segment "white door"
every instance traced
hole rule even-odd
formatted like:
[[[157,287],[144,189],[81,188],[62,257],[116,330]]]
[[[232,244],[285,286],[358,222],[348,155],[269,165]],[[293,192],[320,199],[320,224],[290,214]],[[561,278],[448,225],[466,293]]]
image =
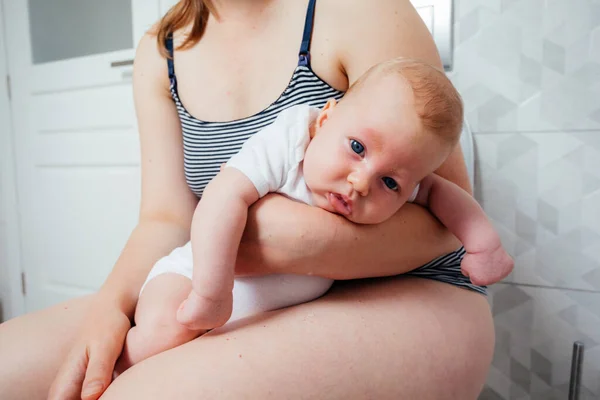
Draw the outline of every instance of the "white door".
[[[26,278],[26,312],[41,308],[71,297],[92,292],[99,287],[111,269],[137,218],[139,202],[139,150],[132,95],[131,76],[135,45],[148,27],[160,17],[160,0],[3,0],[9,68],[12,90],[12,102],[21,240],[21,262]]]
[[[0,6],[0,321],[8,319],[23,311],[23,301],[20,288],[20,271],[18,257],[18,237],[12,232],[18,232],[18,227],[15,186],[14,179],[14,158],[11,131],[8,84],[5,80],[7,76],[7,64],[5,46],[4,26],[2,16],[2,10]],[[12,270],[9,266],[13,266]]]

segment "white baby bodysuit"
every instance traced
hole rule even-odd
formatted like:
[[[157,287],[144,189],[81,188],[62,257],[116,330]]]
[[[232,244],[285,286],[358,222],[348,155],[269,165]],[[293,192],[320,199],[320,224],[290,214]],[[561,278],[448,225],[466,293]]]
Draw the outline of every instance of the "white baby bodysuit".
[[[319,114],[320,109],[304,105],[298,105],[282,111],[272,124],[258,132],[246,141],[239,152],[230,159],[225,167],[234,167],[246,175],[253,183],[261,197],[271,192],[281,193],[291,198],[313,206],[311,193],[304,180],[302,168],[302,162],[310,140],[309,127]],[[418,194],[419,186],[418,184],[407,201],[412,203]]]
[[[319,114],[319,109],[305,105],[300,105],[283,110],[274,122],[251,137],[245,142],[240,151],[229,160],[225,167],[234,167],[246,175],[253,183],[261,197],[271,192],[281,193],[291,198],[313,206],[311,193],[305,183],[301,166],[310,138],[309,127]]]

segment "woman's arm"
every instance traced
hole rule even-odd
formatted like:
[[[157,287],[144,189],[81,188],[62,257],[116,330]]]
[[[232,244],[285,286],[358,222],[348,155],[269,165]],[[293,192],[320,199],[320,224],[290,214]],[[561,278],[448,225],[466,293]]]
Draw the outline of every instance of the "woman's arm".
[[[377,225],[360,225],[352,223],[342,217],[317,208],[291,201],[282,196],[271,194],[260,200],[249,210],[248,221],[240,246],[235,273],[243,275],[278,273],[312,274],[338,280],[397,275],[409,271],[459,247],[460,243],[423,207],[407,204],[389,220]]]
[[[391,219],[381,224],[372,226],[356,225],[338,216],[270,194],[251,208],[238,259],[237,273],[244,274],[280,272],[284,273],[315,274],[336,279],[349,279],[400,274],[414,269],[437,257],[455,250],[461,244],[426,209],[408,203]],[[441,68],[441,62],[430,33],[408,0],[380,0],[367,2],[359,0],[330,0],[318,2],[315,33],[319,27],[319,21],[325,21],[321,27],[321,35],[326,36],[338,55],[339,69],[345,72],[349,83],[353,82],[370,67],[379,62],[400,56],[418,58]],[[458,146],[436,173],[471,192],[469,181],[460,147]]]
[[[190,191],[185,181],[182,165],[183,161],[181,130],[176,108],[170,96],[166,61],[159,54],[154,36],[148,34],[141,40],[136,54],[133,78],[134,94],[141,147],[142,192],[139,222],[131,235],[110,275],[100,290],[100,297],[114,302],[123,312],[132,317],[141,286],[151,267],[158,259],[189,240],[191,222],[197,199]]]
[[[168,82],[164,59],[159,56],[154,37],[145,36],[138,47],[134,67],[134,92],[141,142],[142,196],[141,209],[139,221],[108,278],[90,303],[85,319],[80,325],[78,334],[72,341],[71,349],[63,362],[49,391],[48,399],[97,399],[110,384],[115,362],[122,350],[126,334],[130,327],[141,286],[154,262],[178,245],[187,241],[189,237],[189,228],[196,201],[187,188],[181,167],[183,163],[181,137],[175,108],[168,96]]]

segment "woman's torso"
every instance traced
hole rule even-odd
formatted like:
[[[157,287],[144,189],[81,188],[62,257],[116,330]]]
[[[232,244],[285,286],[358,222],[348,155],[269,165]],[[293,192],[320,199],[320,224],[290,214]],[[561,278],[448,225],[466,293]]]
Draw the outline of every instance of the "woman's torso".
[[[259,130],[272,123],[282,110],[297,104],[307,104],[318,107],[323,106],[329,98],[340,99],[344,93],[332,87],[318,76],[311,67],[309,45],[313,30],[314,2],[310,2],[307,10],[303,10],[307,18],[302,18],[299,33],[293,23],[284,31],[282,38],[291,33],[296,34],[295,47],[295,65],[290,64],[287,73],[287,85],[281,83],[277,76],[286,77],[284,69],[288,67],[287,59],[278,64],[275,59],[267,60],[275,54],[291,54],[287,49],[277,49],[277,42],[272,46],[257,45],[257,49],[271,48],[271,53],[257,54],[253,60],[249,55],[253,52],[227,40],[228,35],[235,33],[240,27],[233,23],[233,33],[213,22],[213,30],[209,30],[210,24],[201,42],[206,40],[205,49],[214,51],[210,41],[214,35],[226,35],[225,41],[234,47],[231,53],[217,55],[212,63],[198,63],[207,69],[198,73],[198,78],[188,77],[184,85],[179,85],[181,70],[186,71],[185,66],[193,64],[189,59],[178,68],[182,56],[176,53],[173,61],[168,62],[171,94],[175,102],[181,122],[184,150],[184,167],[187,184],[197,196],[201,196],[205,187],[218,172],[221,165],[238,152],[245,141]],[[261,39],[269,40],[271,27],[284,28],[275,23],[260,29],[258,33],[250,33],[249,47]],[[211,74],[219,70],[230,75],[231,79],[204,79]],[[204,51],[201,46],[186,55],[200,57]],[[167,49],[172,53],[173,41],[167,38]],[[263,11],[270,19],[274,19],[271,14],[282,10]],[[269,73],[275,65],[275,74]],[[269,79],[273,74],[276,79]]]
[[[169,62],[170,86],[171,95],[176,104],[182,127],[186,179],[192,191],[200,197],[206,185],[217,173],[221,165],[240,149],[245,140],[261,128],[271,123],[280,111],[295,104],[306,104],[321,106],[331,97],[341,98],[348,85],[348,79],[344,72],[336,42],[340,37],[324,22],[336,17],[329,9],[322,12],[317,8],[312,26],[311,7],[315,2],[272,0],[254,4],[266,4],[265,9],[252,11],[252,16],[240,14],[222,15],[222,21],[209,20],[203,39],[188,50],[174,52],[174,62]],[[460,263],[465,249],[460,249],[420,267],[409,274],[445,282],[483,293],[485,289],[471,284],[460,272]],[[309,63],[299,57],[310,49]],[[175,36],[175,46],[181,37]]]
[[[261,13],[259,5],[255,7],[258,11],[248,12],[241,16],[223,10],[220,21],[210,18],[202,39],[190,49],[175,52],[175,71],[179,84],[178,95],[190,114],[204,121],[232,121],[256,114],[276,100],[286,87],[298,62],[298,55],[304,30],[308,1],[258,0],[256,4],[268,4]],[[319,77],[338,90],[343,91],[348,87],[347,77],[342,71],[334,44],[329,39],[328,25],[322,23],[327,17],[322,14],[327,11],[326,2],[320,1],[316,3],[310,50],[312,55],[311,67]],[[182,40],[183,34],[175,34],[175,44]]]

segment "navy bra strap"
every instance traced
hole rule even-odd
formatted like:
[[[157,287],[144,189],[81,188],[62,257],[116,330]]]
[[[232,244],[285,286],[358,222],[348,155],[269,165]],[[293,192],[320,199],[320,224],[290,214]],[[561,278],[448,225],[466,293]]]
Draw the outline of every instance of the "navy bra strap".
[[[165,41],[165,46],[168,53],[167,61],[168,65],[168,70],[169,78],[170,80],[174,78],[175,74],[174,70],[173,53],[174,55],[173,46],[173,37],[172,33],[170,33],[166,36]]]
[[[303,36],[300,50],[299,55],[299,65],[308,66],[310,63],[310,44],[312,35],[314,16],[315,6],[316,0],[309,0],[305,23],[304,28]]]

